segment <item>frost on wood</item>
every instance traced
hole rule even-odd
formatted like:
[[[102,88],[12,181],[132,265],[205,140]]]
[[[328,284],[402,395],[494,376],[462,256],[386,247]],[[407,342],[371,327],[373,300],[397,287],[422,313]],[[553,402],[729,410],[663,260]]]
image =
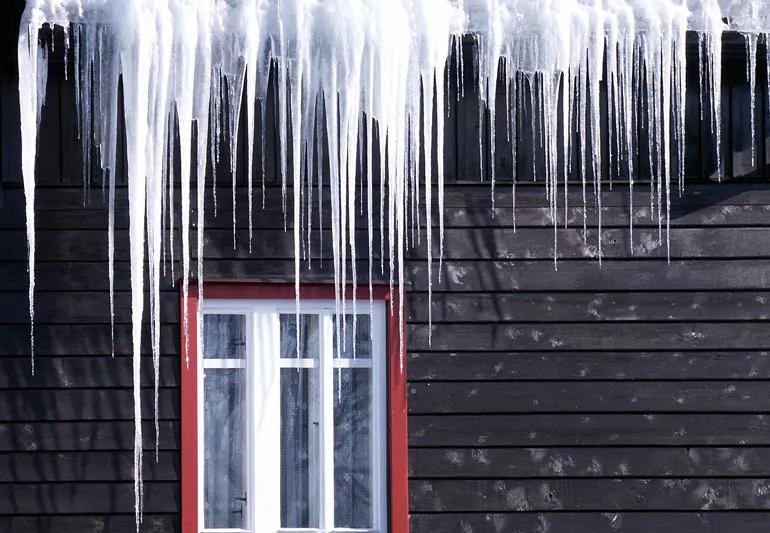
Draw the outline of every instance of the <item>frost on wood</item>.
[[[149,284],[150,335],[157,399],[160,322],[159,290],[167,249],[173,260],[173,231],[181,232],[182,293],[187,298],[191,266],[190,211],[196,205],[197,259],[203,256],[204,175],[209,164],[215,173],[221,159],[234,175],[236,154],[246,150],[250,250],[252,241],[253,175],[261,174],[264,207],[264,154],[254,160],[258,114],[264,117],[270,76],[276,76],[278,156],[285,226],[290,179],[295,282],[299,288],[301,257],[312,257],[314,216],[322,230],[322,188],[331,190],[332,263],[338,312],[346,312],[349,280],[355,294],[357,280],[356,216],[366,208],[369,290],[378,238],[382,274],[387,260],[390,283],[399,285],[398,313],[404,318],[405,248],[422,242],[424,226],[430,274],[433,260],[434,197],[438,208],[438,262],[443,261],[444,125],[449,95],[464,95],[470,78],[478,93],[480,173],[495,186],[495,138],[502,135],[512,146],[514,207],[518,143],[532,146],[533,175],[542,176],[554,226],[554,265],[558,254],[556,229],[561,208],[567,210],[567,180],[576,168],[585,211],[595,205],[599,226],[596,256],[602,262],[601,203],[604,176],[626,179],[633,194],[636,153],[644,146],[651,175],[650,208],[667,248],[672,179],[680,192],[684,183],[685,31],[697,31],[701,100],[720,155],[721,32],[731,28],[746,38],[753,109],[758,40],[770,30],[768,2],[743,0],[29,0],[21,25],[18,44],[23,170],[30,272],[30,318],[34,325],[34,179],[37,137],[46,84],[48,47],[37,40],[43,23],[60,25],[73,52],[78,122],[87,190],[92,153],[107,179],[110,315],[113,310],[114,219],[119,106],[126,117],[134,371],[137,524],[141,519],[141,405],[139,399],[140,346],[145,273]],[[173,228],[175,152],[180,167],[181,227]],[[377,179],[379,183],[379,237],[375,236],[373,214]],[[463,36],[469,34],[475,44],[473,58],[463,58]],[[189,317],[186,306],[181,320],[185,331],[202,317]],[[245,117],[245,146],[238,146],[241,116]],[[458,66],[456,79],[446,75],[450,58]],[[233,179],[233,246],[235,242],[235,183]],[[197,279],[202,277],[202,260],[197,261]],[[432,294],[432,276],[428,275],[427,290]],[[193,205],[192,176],[197,180]]]

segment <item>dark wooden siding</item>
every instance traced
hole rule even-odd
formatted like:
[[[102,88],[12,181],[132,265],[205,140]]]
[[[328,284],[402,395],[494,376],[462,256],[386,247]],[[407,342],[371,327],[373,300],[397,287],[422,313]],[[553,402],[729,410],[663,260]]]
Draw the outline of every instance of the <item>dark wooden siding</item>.
[[[646,187],[637,187],[635,254],[628,254],[628,197],[623,185],[604,193],[605,260],[601,268],[593,257],[597,227],[590,227],[588,245],[582,243],[579,191],[574,188],[567,229],[559,229],[561,259],[557,273],[550,258],[552,233],[542,187],[523,184],[519,186],[516,236],[511,229],[510,193],[505,183],[497,190],[497,210],[491,211],[488,185],[477,181],[476,114],[472,93],[459,103],[449,127],[446,258],[440,282],[434,270],[433,343],[428,344],[426,255],[421,247],[408,253],[410,494],[412,532],[549,532],[554,533],[765,532],[770,524],[770,185],[755,178],[770,177],[765,92],[759,91],[757,168],[746,169],[746,87],[739,53],[725,64],[726,184],[702,179],[713,172],[704,148],[687,160],[692,183],[673,205],[670,265],[661,249],[649,246],[657,237],[657,224],[649,221]],[[133,532],[132,425],[126,190],[118,187],[116,270],[116,357],[110,359],[105,214],[98,178],[84,206],[72,116],[73,96],[63,78],[63,65],[54,65],[41,134],[37,202],[36,375],[29,372],[23,196],[19,174],[17,93],[14,66],[16,13],[8,17],[0,95],[0,441],[0,532]],[[169,278],[163,280],[159,462],[154,460],[151,412],[146,410],[146,521],[142,531],[165,532],[179,530],[179,342],[178,291]],[[209,279],[291,280],[292,236],[283,232],[279,186],[268,183],[268,210],[255,209],[254,254],[246,253],[246,187],[238,187],[239,248],[231,249],[229,181],[220,177],[220,217],[207,212],[206,275]],[[303,279],[330,281],[331,264],[317,261]],[[690,119],[687,143],[706,146],[702,127]],[[151,360],[146,352],[143,380],[148,406],[151,393]],[[764,61],[760,60],[759,85],[765,85]]]

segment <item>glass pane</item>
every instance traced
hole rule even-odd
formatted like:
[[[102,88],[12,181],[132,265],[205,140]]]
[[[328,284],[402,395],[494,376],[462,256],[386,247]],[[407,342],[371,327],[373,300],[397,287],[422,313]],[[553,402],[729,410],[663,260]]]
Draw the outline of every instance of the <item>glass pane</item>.
[[[281,528],[300,528],[319,527],[320,496],[319,461],[320,443],[318,369],[282,368],[281,374]]]
[[[335,495],[334,504],[335,528],[373,528],[371,458],[371,418],[372,390],[370,370],[365,368],[347,368],[334,371],[334,479]]]
[[[245,315],[238,315],[206,314],[204,318],[204,337],[203,341],[204,351],[204,358],[211,359],[240,359],[245,357],[246,336],[245,331]]]
[[[209,368],[204,370],[204,479],[204,520],[206,528],[245,528],[245,492],[244,429],[243,416],[245,389],[245,369],[213,369]]]
[[[299,355],[302,358],[307,358],[318,359],[319,355],[319,337],[320,319],[319,315],[309,314],[301,314],[299,335],[300,346]],[[280,332],[281,336],[280,345],[281,358],[297,358],[297,345],[296,314],[280,314]]]
[[[340,357],[345,358],[371,358],[371,315],[357,314],[354,329],[354,314],[346,314],[344,318],[344,327],[341,325],[340,333],[344,340],[340,353]],[[334,320],[334,356],[337,357],[337,318],[335,315]],[[354,354],[353,342],[354,330],[355,328],[355,352]]]

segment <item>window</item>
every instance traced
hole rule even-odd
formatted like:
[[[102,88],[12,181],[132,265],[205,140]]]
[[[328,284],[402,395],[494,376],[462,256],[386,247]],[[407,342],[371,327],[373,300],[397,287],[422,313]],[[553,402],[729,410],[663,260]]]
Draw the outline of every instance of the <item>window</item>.
[[[184,533],[243,532],[407,532],[406,453],[404,379],[399,362],[397,322],[389,312],[387,291],[378,288],[378,297],[370,307],[367,290],[360,295],[355,314],[348,304],[344,316],[336,313],[332,286],[307,286],[297,318],[292,285],[206,283],[202,327],[202,353],[195,353],[197,334],[193,312],[187,341],[191,351],[189,367],[182,363],[182,509]],[[197,309],[197,300],[190,298],[187,311]]]

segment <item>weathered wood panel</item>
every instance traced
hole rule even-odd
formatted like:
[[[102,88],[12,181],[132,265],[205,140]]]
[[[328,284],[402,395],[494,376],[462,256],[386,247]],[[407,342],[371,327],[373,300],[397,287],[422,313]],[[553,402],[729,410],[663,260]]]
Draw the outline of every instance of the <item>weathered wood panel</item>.
[[[113,481],[133,481],[133,451],[81,451],[73,452],[8,453],[0,455],[0,483],[31,483]],[[145,466],[144,479],[150,481],[179,481],[180,475],[178,451],[159,451],[157,463],[154,450],[145,452],[144,461]]]
[[[410,325],[407,329],[411,345],[417,350],[593,350],[659,350],[712,349],[761,350],[770,346],[770,330],[764,322],[731,323],[709,322],[688,323],[670,322],[642,322],[634,323],[622,322],[618,323],[533,323],[471,324],[438,324],[430,328],[426,325]],[[429,329],[433,334],[429,340]]]
[[[717,227],[768,227],[768,210],[765,205],[744,205],[739,203],[707,206],[676,203],[672,208],[671,227],[696,227],[706,224]],[[37,194],[46,206],[56,200],[48,200],[45,196],[61,194],[66,206],[67,194],[75,190],[77,198],[72,207],[36,209],[36,227],[42,230],[102,229],[108,216],[101,197],[91,198],[88,206],[82,207],[83,198],[81,189],[39,189]],[[482,227],[511,228],[514,210],[509,207],[472,206],[445,206],[445,228],[477,228]],[[658,228],[657,219],[650,217],[649,207],[642,205],[631,209],[622,206],[602,208],[602,228],[627,229],[632,219],[635,228]],[[0,210],[0,230],[17,229],[25,216],[20,189],[14,186],[4,190],[6,208]],[[516,228],[552,228],[553,220],[547,207],[516,207]],[[284,229],[283,212],[269,204],[265,210],[258,201],[254,206],[252,217],[252,229]],[[221,206],[216,217],[211,210],[205,210],[204,227],[211,229],[232,229],[232,214],[230,206]],[[119,198],[115,213],[115,228],[126,231],[128,224],[127,199]],[[575,206],[567,209],[566,224],[568,228],[583,229],[583,208]],[[236,212],[239,227],[247,224],[246,197],[244,192],[239,188]],[[586,210],[587,227],[597,228],[598,210],[590,205]],[[356,224],[357,228],[366,228],[369,215],[357,213]],[[379,210],[378,203],[373,212],[373,228],[379,229]],[[565,225],[564,211],[560,210],[557,220],[561,228]],[[292,230],[293,222],[290,209],[286,227]],[[438,228],[438,216],[433,218],[433,226]],[[227,196],[231,191],[223,189],[220,194]],[[181,204],[177,204],[174,212],[178,214]],[[179,228],[179,221],[175,221],[175,227]],[[317,229],[317,218],[313,224]]]
[[[415,414],[523,413],[556,412],[599,412],[603,413],[622,412],[750,412],[761,413],[770,411],[770,399],[767,394],[770,382],[764,381],[743,382],[721,381],[710,382],[688,381],[665,382],[647,381],[612,382],[521,382],[513,383],[496,381],[490,382],[423,382],[411,384],[408,389],[409,412]],[[0,407],[4,404],[0,393]]]
[[[673,321],[697,321],[724,322],[770,320],[770,291],[757,290],[737,292],[728,291],[668,292],[655,291],[639,292],[571,292],[567,293],[541,292],[499,293],[435,293],[430,301],[433,323],[519,322],[536,320],[540,322],[624,322],[668,320]],[[90,324],[109,323],[109,294],[101,291],[38,291],[36,295],[35,318],[37,324]],[[0,308],[0,324],[27,324],[30,320],[25,306],[28,296],[26,290],[4,293],[6,305]],[[428,323],[428,295],[424,292],[413,292],[407,295],[408,321],[416,323]],[[160,293],[161,316],[164,323],[175,324],[179,321],[179,290],[170,289]],[[116,324],[127,324],[131,322],[130,292],[120,291],[115,293],[114,320]],[[145,315],[144,320],[149,322],[149,316]]]
[[[0,390],[33,390],[37,388],[52,389],[91,388],[95,389],[132,386],[132,357],[118,355],[114,358],[105,355],[85,356],[38,356],[35,362],[35,375],[31,374],[30,359],[28,355],[19,357],[0,357]],[[174,387],[179,385],[180,377],[179,357],[175,355],[160,357],[159,385],[163,387]],[[142,359],[142,382],[147,384],[152,383],[153,377],[152,358],[148,356]]]
[[[767,219],[761,215],[770,203],[770,185],[760,182],[739,184],[727,182],[716,185],[691,184],[686,187],[683,196],[671,201],[672,226],[693,225],[767,225]],[[447,227],[512,227],[512,198],[509,187],[496,188],[494,211],[488,186],[448,184],[445,189],[445,220]],[[98,187],[85,196],[81,187],[45,185],[36,187],[36,221],[44,226],[67,229],[71,226],[53,226],[56,215],[70,221],[72,229],[86,229],[92,225],[101,229],[106,223],[106,198]],[[516,200],[517,227],[549,227],[553,224],[548,209],[549,205],[542,185],[521,184],[517,187]],[[628,188],[618,184],[613,190],[604,189],[602,193],[602,212],[604,226],[625,228],[629,220],[629,203]],[[260,198],[255,198],[252,218],[254,229],[283,229],[280,187],[271,186],[266,189],[266,208],[262,208]],[[5,203],[0,216],[0,227],[18,229],[23,214],[24,198],[21,183],[9,183],[4,188]],[[216,215],[210,202],[206,204],[205,215],[206,227],[232,229],[232,192],[230,186],[218,186],[218,209]],[[652,216],[649,206],[650,188],[643,182],[635,185],[633,218],[635,225],[658,227],[657,215]],[[579,186],[570,186],[566,221],[569,226],[582,228],[583,210]],[[116,191],[116,228],[126,228],[128,200],[126,186],[117,186]],[[248,220],[246,188],[239,185],[236,189],[236,219],[239,228],[246,227]],[[326,210],[330,207],[329,188],[323,187],[324,220],[330,220],[330,215]],[[596,226],[596,207],[589,204],[587,214],[588,226]],[[180,215],[181,200],[176,190],[175,215],[177,228]],[[287,205],[287,227],[292,227],[291,201]],[[564,224],[564,208],[559,206],[557,222]],[[357,221],[361,223],[368,218],[366,214],[357,213]],[[91,216],[78,224],[76,215]],[[379,215],[379,203],[375,195],[375,213]],[[435,205],[437,192],[434,187],[433,201]],[[314,216],[317,217],[317,204],[314,203]],[[379,217],[374,217],[374,223],[379,225]],[[290,187],[287,194],[290,198],[292,192]],[[317,188],[312,193],[317,198]]]
[[[46,355],[104,355],[109,357],[112,351],[110,325],[81,325],[57,325],[41,325],[35,328],[35,354]],[[17,356],[29,354],[30,335],[28,326],[16,325],[0,325],[0,338],[4,339],[0,347],[0,356]],[[161,326],[161,354],[179,354],[178,327],[170,326]],[[129,355],[133,352],[130,331],[131,327],[127,325],[116,325],[114,351],[116,355]],[[142,353],[151,354],[150,333],[146,330],[142,340]]]
[[[109,294],[105,292],[74,292],[68,291],[52,292],[36,291],[35,320],[36,324],[101,324],[110,322],[110,301]],[[29,324],[28,310],[25,306],[28,301],[27,291],[5,292],[4,301],[8,304],[0,307],[0,324]],[[160,294],[160,314],[164,324],[179,324],[179,295],[177,290],[168,290]],[[130,292],[121,291],[114,293],[114,324],[131,324],[131,311]],[[142,318],[146,322],[151,321],[147,312]]]
[[[518,480],[415,480],[410,483],[410,506],[416,512],[438,512],[452,510],[463,512],[552,511],[567,509],[581,511],[620,511],[630,508],[645,510],[682,511],[768,509],[770,505],[770,478],[752,479],[596,479]]]
[[[553,229],[549,228],[483,228],[446,228],[445,233],[444,257],[448,260],[513,259],[552,259],[554,255]],[[770,256],[770,242],[765,238],[768,228],[762,227],[703,228],[671,228],[670,233],[671,259],[703,258],[764,258]],[[248,232],[243,230],[235,231],[236,247],[232,246],[233,230],[208,229],[205,234],[204,259],[223,260],[251,257],[269,260],[292,259],[294,255],[293,234],[282,230],[261,229],[257,238],[252,238],[250,254]],[[40,230],[36,232],[39,261],[96,261],[104,259],[107,246],[107,235],[104,230]],[[603,259],[631,258],[667,258],[666,245],[657,229],[637,228],[631,245],[628,229],[602,229]],[[584,234],[582,230],[569,228],[559,231],[556,249],[557,259],[598,259],[599,230],[590,229]],[[4,230],[0,242],[0,255],[8,261],[23,261],[26,256],[26,234],[21,231]],[[320,232],[313,230],[310,258],[332,257],[331,231]],[[128,261],[130,250],[127,232],[119,232],[115,240],[115,261]],[[367,251],[367,230],[357,230],[355,246],[360,254]],[[409,249],[408,259],[426,259],[427,254],[423,246]],[[434,241],[433,256],[438,258],[439,246]],[[372,255],[379,259],[379,250]]]
[[[410,475],[414,478],[458,478],[483,479],[583,477],[587,478],[604,477],[614,478],[649,477],[662,478],[767,476],[770,471],[770,449],[763,447],[725,448],[691,447],[617,447],[525,448],[415,448],[410,451]]]
[[[561,261],[559,270],[554,269],[552,260],[534,261],[521,260],[487,261],[445,261],[440,270],[437,260],[433,266],[433,288],[437,291],[466,292],[509,291],[638,291],[763,290],[770,287],[770,260],[762,259],[741,261],[716,259],[712,260],[671,261],[605,260],[600,268],[594,259],[580,261]],[[87,262],[55,261],[36,263],[36,286],[39,290],[106,291],[108,287],[107,262]],[[209,260],[204,263],[204,279],[236,281],[240,280],[285,282],[293,277],[294,267],[293,260],[261,260],[254,258],[245,258],[237,261],[223,261]],[[21,261],[0,262],[0,291],[18,291],[20,283],[26,283],[26,263]],[[405,264],[406,290],[427,288],[427,266],[424,260],[413,260]],[[313,262],[312,271],[302,266],[301,279],[308,282],[327,281],[334,277],[331,261]],[[129,263],[115,262],[115,290],[130,290]],[[359,282],[366,282],[367,262],[359,259]],[[172,282],[166,278],[161,278],[161,290],[173,290]],[[376,280],[387,282],[387,275],[381,276],[378,269],[374,269]]]
[[[46,422],[6,423],[0,424],[0,452],[77,451],[116,450],[133,450],[134,442],[134,429],[132,421],[119,421],[107,419],[102,421],[82,422]],[[162,421],[160,427],[159,450],[179,450],[179,421]],[[143,423],[143,448],[148,451],[154,449],[154,426],[152,421]]]
[[[135,521],[133,514],[127,515],[105,514],[95,515],[68,516],[59,514],[60,515],[18,516],[10,516],[0,517],[0,526],[4,531],[46,533],[58,533],[63,531],[80,532],[86,532],[137,533]],[[138,533],[163,533],[179,530],[180,522],[178,513],[163,515],[146,513]]]
[[[13,390],[0,392],[0,421],[7,422],[43,421],[47,420],[58,421],[75,420],[79,421],[98,420],[133,420],[133,390],[129,388],[118,389],[112,388],[93,389],[35,390]],[[158,417],[162,420],[175,420],[179,418],[179,388],[161,388],[159,392],[159,406]],[[153,389],[144,389],[141,394],[143,406],[151,406],[153,402]],[[152,420],[153,416],[153,409],[144,409],[142,414],[144,419]]]
[[[449,260],[510,259],[552,259],[554,255],[553,229],[460,229],[448,228],[445,232],[444,257]],[[766,238],[767,228],[675,228],[670,231],[671,259],[706,258],[765,258],[770,256],[770,243]],[[221,260],[251,257],[269,260],[291,260],[294,255],[293,235],[282,230],[261,230],[257,238],[252,238],[250,254],[248,231],[236,231],[236,247],[232,247],[232,230],[211,230],[205,232],[204,259]],[[107,246],[107,234],[102,230],[41,230],[36,233],[39,261],[96,261],[104,259]],[[603,259],[627,258],[630,250],[633,258],[666,258],[666,247],[657,229],[637,229],[634,234],[634,246],[630,247],[628,229],[605,229],[601,232],[603,244]],[[586,234],[577,229],[560,230],[556,246],[558,259],[598,259],[599,230],[588,230]],[[0,239],[0,255],[9,261],[23,261],[26,257],[24,232],[7,230]],[[310,258],[332,258],[331,231],[324,231],[322,236],[315,230],[312,241],[324,245],[311,247]],[[115,235],[115,261],[128,261],[130,251],[127,231]],[[367,230],[358,230],[356,234],[356,248],[359,253],[367,253]],[[428,256],[422,247],[410,249],[408,256],[411,260],[424,259]],[[433,257],[438,257],[438,243],[434,243]],[[378,250],[374,257],[379,258]]]
[[[134,509],[134,482],[59,483],[19,484],[0,484],[0,514],[88,514],[111,513],[132,513]],[[148,513],[178,513],[180,508],[179,493],[176,483],[146,481],[144,485],[145,497],[145,508]]]
[[[437,265],[433,267],[434,290],[483,292],[504,290],[511,291],[525,290],[532,291],[586,291],[693,290],[725,290],[762,289],[770,286],[769,260],[737,260],[664,261],[643,261],[627,258],[619,261],[605,260],[600,268],[595,260],[574,262],[561,261],[556,271],[552,260],[544,261],[513,260],[499,261],[444,261],[439,277]],[[407,264],[407,288],[418,288],[424,290],[428,275],[427,267],[424,261],[414,261]],[[228,274],[236,269],[215,262],[210,268],[213,277]],[[240,268],[244,274],[257,270],[248,262],[242,262]],[[277,263],[264,265],[271,274],[281,268]]]
[[[440,533],[461,532],[484,533],[498,533],[547,531],[551,533],[573,533],[578,532],[601,533],[656,533],[662,531],[675,531],[679,533],[724,533],[737,530],[747,533],[765,533],[770,514],[765,512],[701,512],[695,513],[673,512],[622,512],[589,512],[579,513],[561,512],[553,513],[520,512],[516,513],[489,513],[413,514],[410,523],[413,530]]]
[[[553,380],[706,380],[765,380],[770,378],[770,351],[682,351],[678,352],[664,351],[655,352],[619,351],[604,352],[591,350],[587,351],[501,352],[410,352],[408,356],[409,379],[413,382],[431,381],[504,380],[508,381],[519,380],[530,381]]]
[[[411,415],[409,422],[409,439],[412,446],[446,447],[451,446],[597,446],[606,445],[623,446],[634,445],[647,446],[698,445],[721,446],[770,445],[770,421],[762,414],[550,414],[466,415]]]
[[[610,293],[588,292],[575,292],[556,294],[551,292],[523,293],[471,293],[467,294],[443,293],[433,295],[430,301],[433,322],[510,322],[533,321],[552,322],[657,321],[661,320],[678,321],[720,321],[763,320],[770,319],[770,291],[737,292],[727,291],[708,292],[618,292]],[[413,293],[409,299],[409,320],[415,323],[424,323],[428,321],[429,300],[427,294]]]

